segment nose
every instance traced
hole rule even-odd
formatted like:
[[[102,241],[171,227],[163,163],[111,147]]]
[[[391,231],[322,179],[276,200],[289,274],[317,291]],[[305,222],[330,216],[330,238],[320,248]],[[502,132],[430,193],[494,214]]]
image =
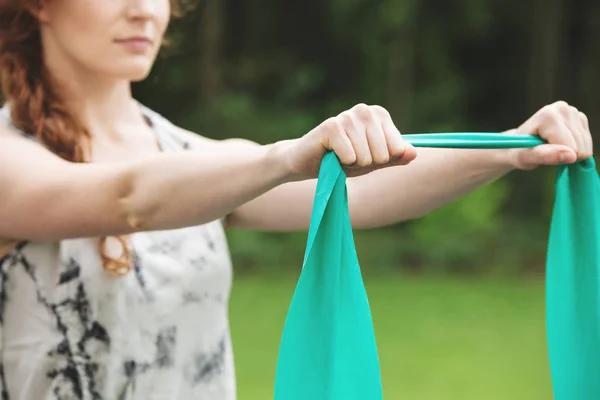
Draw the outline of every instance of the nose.
[[[165,0],[127,0],[127,16],[132,19],[149,19],[155,17],[159,8],[159,2]]]

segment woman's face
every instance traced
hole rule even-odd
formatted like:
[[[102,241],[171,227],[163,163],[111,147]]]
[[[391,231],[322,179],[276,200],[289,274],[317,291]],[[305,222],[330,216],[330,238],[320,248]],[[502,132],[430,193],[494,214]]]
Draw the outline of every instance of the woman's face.
[[[143,79],[149,74],[162,42],[164,34],[168,25],[171,11],[170,0],[42,0],[42,6],[38,15],[41,26],[42,41],[46,60],[49,64],[59,67],[69,63],[76,68],[83,68],[94,73],[109,75],[116,78],[137,81]]]

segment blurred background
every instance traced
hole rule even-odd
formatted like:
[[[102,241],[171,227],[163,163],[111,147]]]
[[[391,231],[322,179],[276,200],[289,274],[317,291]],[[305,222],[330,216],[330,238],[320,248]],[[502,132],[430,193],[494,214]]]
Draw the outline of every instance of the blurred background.
[[[298,3],[275,0],[201,0],[171,25],[170,42],[148,80],[135,86],[135,97],[183,127],[216,139],[243,137],[263,143],[300,136],[325,119],[361,102],[386,106],[402,133],[465,131],[503,131],[517,126],[543,105],[564,99],[588,115],[593,132],[600,122],[600,2],[592,0],[542,0],[520,1],[484,0],[306,0]],[[531,172],[516,172],[423,218],[390,228],[355,232],[356,244],[373,312],[386,398],[430,400],[551,399],[544,322],[544,272],[546,243],[553,199],[554,168],[544,168]],[[238,231],[229,233],[236,272],[231,305],[232,332],[236,353],[240,400],[271,399],[276,358],[282,326],[300,269],[307,233],[277,234]]]

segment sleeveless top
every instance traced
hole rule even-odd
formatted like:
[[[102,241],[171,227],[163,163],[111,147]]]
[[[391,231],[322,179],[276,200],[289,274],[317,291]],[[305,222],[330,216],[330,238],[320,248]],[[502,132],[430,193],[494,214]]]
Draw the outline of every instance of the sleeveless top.
[[[228,305],[232,274],[229,252],[221,220],[204,225],[172,230],[135,233],[129,237],[135,267],[126,277],[112,278],[103,268],[98,248],[99,240],[94,238],[69,239],[56,242],[29,241],[20,243],[8,254],[0,258],[0,400],[233,400],[236,396],[232,350],[229,332]],[[184,151],[190,146],[175,126],[158,114],[140,105],[146,118],[152,126],[162,150],[166,152]],[[8,108],[0,110],[0,119],[10,122]]]

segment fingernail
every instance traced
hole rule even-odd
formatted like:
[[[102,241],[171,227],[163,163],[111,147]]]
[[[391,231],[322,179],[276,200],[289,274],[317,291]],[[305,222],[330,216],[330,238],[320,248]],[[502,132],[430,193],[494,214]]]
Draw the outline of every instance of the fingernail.
[[[562,163],[570,163],[574,162],[577,158],[578,157],[572,157],[572,153],[568,152],[561,152],[559,156],[559,162]]]

